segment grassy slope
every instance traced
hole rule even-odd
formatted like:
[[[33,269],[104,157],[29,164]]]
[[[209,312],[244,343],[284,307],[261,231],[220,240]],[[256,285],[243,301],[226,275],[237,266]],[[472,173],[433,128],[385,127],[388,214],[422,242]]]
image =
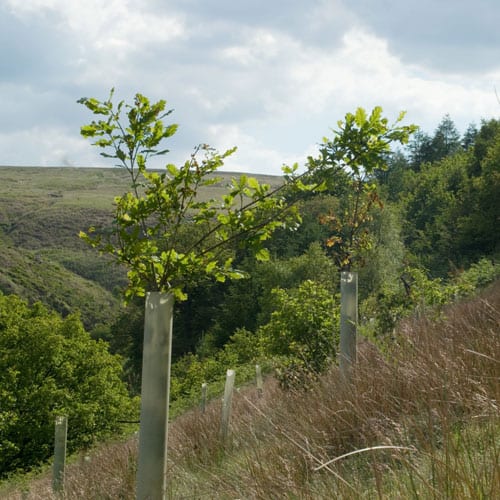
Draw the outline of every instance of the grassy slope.
[[[127,190],[129,183],[126,172],[117,168],[100,169],[92,168],[60,168],[0,167],[0,254],[2,264],[0,268],[0,291],[17,294],[31,301],[40,300],[63,314],[79,309],[86,326],[91,327],[106,320],[119,309],[119,300],[112,293],[115,288],[124,285],[124,272],[87,247],[77,236],[80,230],[86,230],[89,226],[110,223],[113,199]],[[219,196],[225,192],[225,186],[232,174],[224,173],[222,182],[211,187],[204,195],[208,197]],[[259,181],[277,185],[279,177],[259,176]]]
[[[169,429],[168,498],[240,498],[361,499],[365,498],[404,499],[409,498],[494,499],[500,490],[500,427],[498,405],[500,397],[499,373],[500,346],[500,280],[480,297],[447,307],[439,321],[409,319],[401,325],[395,342],[382,353],[368,342],[361,342],[357,368],[350,386],[345,384],[335,367],[308,391],[283,392],[272,379],[266,382],[263,398],[258,398],[255,389],[240,390],[233,398],[232,439],[224,449],[219,443],[220,402],[215,401],[203,416],[196,409],[177,419]],[[124,444],[117,443],[99,447],[86,462],[72,464],[68,469],[66,483],[68,499],[133,499],[137,443],[134,439]],[[50,473],[24,483],[29,499],[50,498]],[[11,483],[0,492],[6,500],[21,499],[19,486]],[[315,469],[336,457],[342,457],[320,470]]]
[[[110,292],[120,279],[112,272],[102,274],[97,272],[102,266],[97,255],[86,247],[77,236],[78,232],[96,221],[108,221],[113,197],[127,187],[122,171],[109,170],[61,168],[9,168],[0,168],[0,250],[3,264],[0,270],[0,289],[5,293],[15,293],[31,301],[40,300],[63,314],[80,309],[86,327],[107,321],[119,307],[119,300]],[[94,278],[104,276],[100,283]]]

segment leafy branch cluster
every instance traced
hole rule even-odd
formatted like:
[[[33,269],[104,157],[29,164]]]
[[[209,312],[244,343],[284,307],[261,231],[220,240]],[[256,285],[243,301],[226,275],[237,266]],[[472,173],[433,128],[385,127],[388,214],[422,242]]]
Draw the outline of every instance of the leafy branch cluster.
[[[203,276],[212,277],[221,282],[228,278],[240,278],[244,274],[233,267],[233,250],[239,247],[250,249],[259,261],[269,258],[264,244],[276,228],[294,226],[300,221],[297,209],[285,200],[283,187],[272,190],[269,185],[260,183],[254,178],[243,175],[238,179],[233,178],[226,194],[220,199],[200,199],[200,190],[222,181],[215,174],[236,148],[219,153],[205,144],[197,146],[190,158],[180,168],[170,163],[163,172],[146,170],[146,162],[149,157],[166,154],[168,149],[157,149],[161,142],[176,133],[177,125],[164,125],[162,120],[172,111],[165,111],[166,101],[152,103],[144,96],[136,94],[134,105],[125,105],[123,101],[114,106],[111,93],[107,101],[101,102],[93,98],[83,98],[78,101],[102,118],[80,128],[83,136],[96,139],[94,145],[103,149],[102,156],[117,159],[130,175],[132,190],[115,199],[114,227],[109,235],[91,228],[80,236],[103,253],[111,254],[117,262],[127,265],[129,284],[125,294],[127,298],[144,295],[146,291],[171,291],[179,300],[185,300],[185,285]],[[302,184],[301,189],[308,188]]]
[[[414,125],[400,125],[406,114],[402,111],[392,125],[382,114],[382,108],[376,106],[369,116],[363,108],[358,108],[355,113],[347,113],[344,121],[337,121],[338,129],[333,131],[333,139],[324,138],[317,158],[308,157],[308,167],[310,172],[318,172],[339,189],[339,184],[343,186],[342,204],[335,213],[324,214],[320,220],[332,232],[325,243],[329,252],[334,258],[340,268],[348,270],[355,263],[362,263],[362,252],[371,248],[373,241],[367,225],[373,219],[372,212],[375,207],[383,208],[374,177],[377,172],[387,170],[387,159],[391,153],[391,144],[407,144],[411,136],[418,128]]]

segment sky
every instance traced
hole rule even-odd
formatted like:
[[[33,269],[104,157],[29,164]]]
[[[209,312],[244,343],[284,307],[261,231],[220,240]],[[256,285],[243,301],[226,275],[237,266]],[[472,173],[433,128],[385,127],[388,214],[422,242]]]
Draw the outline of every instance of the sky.
[[[0,0],[0,165],[41,166],[113,166],[113,162],[99,156],[99,151],[79,135],[80,127],[94,118],[77,100],[82,97],[106,99],[114,86],[116,99],[130,102],[137,91],[154,101],[164,99],[173,111],[167,121],[180,124],[178,132],[166,145],[171,151],[152,167],[185,162],[197,144],[206,143],[221,151],[237,145],[238,151],[228,159],[223,169],[230,171],[280,175],[282,164],[304,164],[308,155],[314,155],[322,138],[330,136],[343,116],[361,106],[369,111],[379,104],[391,122],[405,109],[405,124],[414,123],[431,135],[447,113],[462,134],[470,123],[480,124],[482,119],[500,118],[500,69],[500,2],[496,0],[265,0]]]

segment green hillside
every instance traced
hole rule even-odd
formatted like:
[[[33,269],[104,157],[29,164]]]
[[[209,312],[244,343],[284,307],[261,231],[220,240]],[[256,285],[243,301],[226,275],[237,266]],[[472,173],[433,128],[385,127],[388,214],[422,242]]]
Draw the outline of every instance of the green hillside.
[[[14,293],[31,301],[41,301],[64,315],[79,309],[86,327],[91,329],[99,323],[108,322],[115,316],[120,307],[118,289],[125,284],[124,271],[111,264],[78,238],[78,233],[92,225],[108,225],[111,221],[114,197],[128,190],[129,180],[126,172],[118,168],[96,168],[0,167],[0,252],[2,264],[0,268],[0,290],[6,293]],[[233,174],[223,173],[221,182],[212,186],[205,192],[207,197],[219,196],[225,192],[227,182]],[[280,184],[280,177],[258,176],[261,181],[274,185]]]

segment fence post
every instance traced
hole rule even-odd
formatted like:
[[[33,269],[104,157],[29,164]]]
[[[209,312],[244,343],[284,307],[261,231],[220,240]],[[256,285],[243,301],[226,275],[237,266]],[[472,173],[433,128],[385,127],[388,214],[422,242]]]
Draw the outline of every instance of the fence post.
[[[356,334],[358,319],[358,276],[356,272],[341,271],[341,298],[340,321],[340,354],[339,358],[340,364],[340,370],[343,376],[348,379],[350,375],[349,373],[356,360]]]
[[[222,409],[221,432],[221,439],[225,445],[229,434],[229,427],[231,412],[232,399],[235,377],[235,370],[228,369],[226,375],[226,379],[223,402]]]
[[[207,383],[203,383],[201,389],[201,399],[200,408],[202,413],[204,414],[206,410],[207,396],[208,387]]]
[[[146,295],[141,397],[141,406],[136,494],[137,500],[144,500],[149,499],[160,500],[166,498],[166,477],[169,399],[172,333],[172,325],[174,298],[171,293],[151,292]]]
[[[262,373],[261,368],[259,364],[255,364],[256,374],[256,383],[258,396],[259,398],[263,396],[263,384]]]
[[[55,438],[54,451],[53,474],[53,478],[52,485],[55,494],[63,493],[64,489],[65,464],[66,454],[68,421],[67,416],[56,416],[55,421]]]

